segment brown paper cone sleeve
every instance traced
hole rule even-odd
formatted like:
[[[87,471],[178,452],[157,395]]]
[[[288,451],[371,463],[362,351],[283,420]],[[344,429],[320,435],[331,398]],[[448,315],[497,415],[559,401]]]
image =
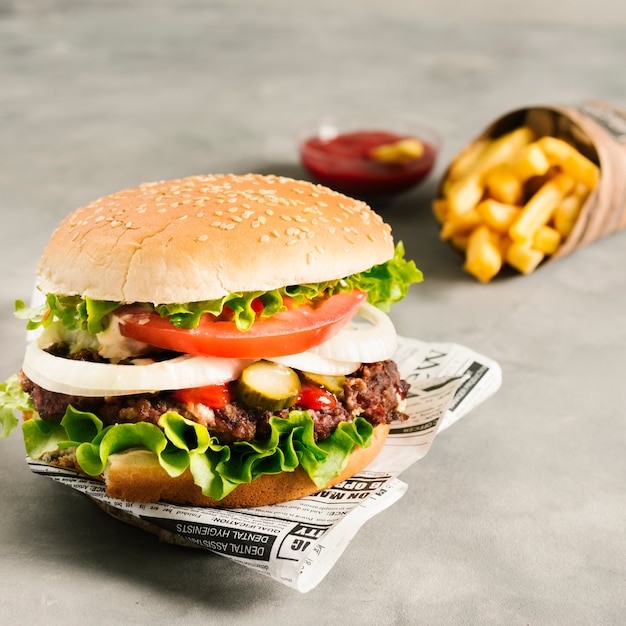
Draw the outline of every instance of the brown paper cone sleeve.
[[[600,167],[600,180],[597,188],[590,194],[570,235],[552,259],[560,258],[575,250],[616,232],[626,227],[626,142],[626,112],[606,103],[598,101],[589,101],[576,108],[564,107],[555,111],[582,131],[597,154],[597,162]]]

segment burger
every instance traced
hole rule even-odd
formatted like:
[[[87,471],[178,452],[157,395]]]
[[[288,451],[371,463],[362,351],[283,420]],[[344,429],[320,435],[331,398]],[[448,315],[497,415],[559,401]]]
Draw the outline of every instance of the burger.
[[[249,174],[196,176],[144,184],[102,198],[68,215],[53,234],[39,261],[36,302],[16,302],[16,315],[26,321],[30,334],[21,371],[0,386],[0,416],[5,436],[17,425],[20,412],[27,456],[50,464],[69,468],[102,481],[111,497],[132,501],[160,501],[193,506],[250,507],[296,499],[335,485],[365,468],[382,449],[392,421],[405,419],[404,406],[408,388],[392,359],[396,346],[396,332],[386,313],[422,276],[412,261],[406,261],[401,243],[394,245],[390,227],[364,203],[324,187],[284,177]]]

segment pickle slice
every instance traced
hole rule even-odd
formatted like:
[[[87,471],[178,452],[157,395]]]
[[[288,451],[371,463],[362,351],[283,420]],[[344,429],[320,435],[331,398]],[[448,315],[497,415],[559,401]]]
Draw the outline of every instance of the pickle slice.
[[[346,379],[346,375],[327,375],[308,372],[301,372],[301,377],[304,382],[308,382],[324,388],[337,396],[343,392],[343,386]]]
[[[257,407],[271,411],[276,411],[292,406],[296,400],[301,388],[300,380],[295,371],[288,367],[277,363],[261,360],[253,363],[244,369],[239,379],[237,394],[240,400],[249,406]]]

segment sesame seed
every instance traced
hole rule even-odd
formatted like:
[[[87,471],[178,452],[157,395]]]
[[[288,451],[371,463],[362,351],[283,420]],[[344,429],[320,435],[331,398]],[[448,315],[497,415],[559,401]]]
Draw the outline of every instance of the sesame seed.
[[[202,212],[200,212],[196,214],[196,217],[200,218],[204,217],[204,213]]]
[[[300,223],[305,223],[308,221],[302,216],[298,215],[294,217],[295,220]]]
[[[308,254],[307,252],[306,260],[307,264],[311,264],[314,262],[315,258],[313,254],[309,252]]]
[[[95,222],[97,223],[101,222],[105,220],[105,217],[103,215],[99,215],[96,219]]]
[[[281,214],[280,217],[282,219],[285,221],[292,221],[292,217],[286,214]]]
[[[330,226],[329,225],[328,230],[331,234],[335,234],[336,230],[334,226]]]
[[[271,231],[271,235],[275,237],[275,238],[279,238],[280,236],[280,232],[279,234],[278,230],[274,229],[275,230]]]
[[[222,223],[219,221],[215,221],[210,224],[213,227],[220,227]]]
[[[261,242],[266,242],[270,240],[270,239],[269,235],[265,234],[259,238],[260,243]]]
[[[296,239],[290,239],[292,240],[288,240],[286,243],[287,246],[292,246],[297,244],[298,242],[298,240]]]
[[[235,222],[241,223],[243,220],[240,216],[236,215],[233,215],[231,219]]]
[[[116,227],[122,224],[121,223],[121,222],[117,220],[114,220],[110,222],[110,224],[112,227]]]
[[[203,234],[199,236],[198,237],[198,241],[202,242],[208,240],[208,235],[204,234]]]
[[[272,209],[268,208],[265,211],[265,212],[268,216],[272,216],[274,215],[274,211]]]

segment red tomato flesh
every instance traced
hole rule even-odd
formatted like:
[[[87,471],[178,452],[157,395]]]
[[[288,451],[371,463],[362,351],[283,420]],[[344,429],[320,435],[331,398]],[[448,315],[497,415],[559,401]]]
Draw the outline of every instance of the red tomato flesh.
[[[230,403],[232,398],[229,383],[223,383],[225,384],[211,385],[196,388],[182,389],[175,391],[173,395],[177,401],[186,404],[202,404],[214,409],[220,409],[225,407]]]
[[[261,358],[294,354],[305,351],[331,338],[352,318],[368,295],[360,290],[347,293],[339,293],[321,301],[316,306],[304,305],[294,307],[265,319],[259,317],[248,331],[239,331],[233,321],[216,321],[211,315],[204,315],[196,329],[179,329],[156,313],[132,307],[125,307],[117,314],[120,319],[120,333],[124,336],[162,348],[190,354],[228,358]]]

